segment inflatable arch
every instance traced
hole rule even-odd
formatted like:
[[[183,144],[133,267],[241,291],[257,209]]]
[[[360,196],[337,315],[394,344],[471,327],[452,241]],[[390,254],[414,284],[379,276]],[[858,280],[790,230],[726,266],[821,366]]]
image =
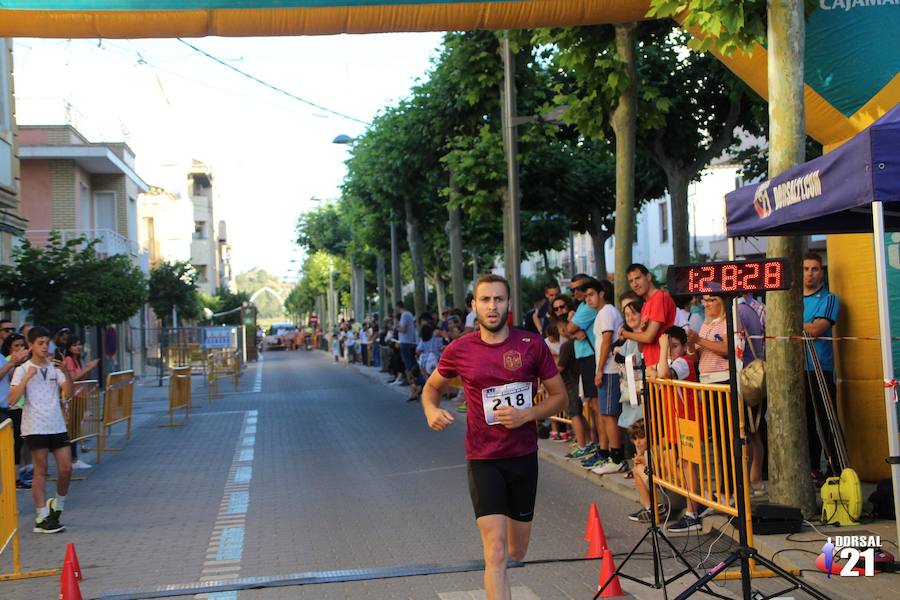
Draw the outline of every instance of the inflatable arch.
[[[645,18],[650,0],[0,0],[0,37],[99,38],[320,35],[325,34],[533,28],[637,21]],[[900,100],[900,0],[821,0],[807,20],[805,102],[808,133],[831,150],[872,123]],[[854,408],[845,412],[845,425],[852,462],[863,479],[887,477],[888,469],[881,459],[886,444],[882,398],[883,385],[877,344],[838,347],[839,394],[844,403],[851,402]],[[842,311],[837,328],[838,336],[870,336],[878,334],[871,235],[841,235],[828,238],[830,286],[842,299]],[[767,83],[767,50],[758,45],[752,53],[719,58],[765,99]],[[900,266],[896,275],[900,290]]]

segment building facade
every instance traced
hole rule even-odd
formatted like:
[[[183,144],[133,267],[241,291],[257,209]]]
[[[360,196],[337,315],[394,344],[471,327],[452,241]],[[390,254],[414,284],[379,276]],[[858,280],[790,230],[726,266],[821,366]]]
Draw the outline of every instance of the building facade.
[[[13,59],[12,40],[0,37],[0,264],[10,264],[13,240],[24,233],[26,223],[21,213],[19,203],[20,178],[17,148],[13,77]]]
[[[70,125],[52,126],[21,126],[18,130],[18,148],[20,160],[21,186],[20,200],[21,212],[28,222],[25,237],[35,246],[45,246],[52,232],[57,232],[64,241],[84,236],[97,241],[95,248],[100,256],[125,255],[147,275],[149,271],[148,254],[139,241],[138,196],[150,188],[134,170],[134,154],[125,143],[92,143]],[[133,368],[139,375],[144,361],[145,347],[143,331],[150,309],[146,308],[124,323],[114,325],[116,342],[114,352],[111,346],[105,346],[103,372]],[[84,331],[86,351],[92,356],[100,357],[101,351],[96,330]]]
[[[234,284],[231,272],[231,247],[228,240],[225,221],[216,221],[216,196],[214,178],[211,169],[200,161],[194,160],[188,174],[188,191],[193,207],[193,219],[194,227],[191,244],[190,261],[197,273],[198,290],[213,296],[221,286],[234,292]]]
[[[158,187],[151,187],[148,191],[138,196],[139,239],[142,246],[147,249],[149,263],[151,269],[163,262],[190,262],[192,241],[194,229],[194,211],[192,202],[180,192],[173,193]]]

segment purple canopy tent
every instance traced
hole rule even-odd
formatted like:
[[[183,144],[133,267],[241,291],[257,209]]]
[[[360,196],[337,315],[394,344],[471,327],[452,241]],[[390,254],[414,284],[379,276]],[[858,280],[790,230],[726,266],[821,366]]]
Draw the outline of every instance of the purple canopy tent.
[[[785,171],[773,179],[741,188],[726,195],[726,228],[728,237],[783,235],[803,235],[815,233],[873,233],[883,376],[885,381],[884,398],[887,421],[889,451],[890,457],[900,457],[900,435],[896,408],[885,251],[885,230],[900,231],[900,104],[897,104],[876,122],[831,153]],[[900,544],[900,464],[893,462],[891,468],[898,541]]]

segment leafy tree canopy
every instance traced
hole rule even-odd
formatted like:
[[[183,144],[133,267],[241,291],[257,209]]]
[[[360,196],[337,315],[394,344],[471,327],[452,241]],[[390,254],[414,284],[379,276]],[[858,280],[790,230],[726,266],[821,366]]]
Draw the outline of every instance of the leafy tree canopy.
[[[165,323],[172,324],[172,314],[173,308],[177,309],[178,319],[197,319],[200,315],[202,307],[196,284],[197,274],[193,266],[186,262],[179,261],[175,262],[163,262],[151,270],[149,285],[149,297],[148,301],[155,314]]]
[[[33,322],[54,328],[64,325],[93,326],[123,322],[138,312],[147,297],[147,282],[142,272],[127,256],[99,257],[95,250],[96,241],[89,241],[83,237],[63,242],[59,233],[54,231],[50,234],[47,246],[42,248],[34,246],[26,239],[13,253],[13,265],[0,266],[0,296],[8,299],[2,306],[2,310],[29,310]]]

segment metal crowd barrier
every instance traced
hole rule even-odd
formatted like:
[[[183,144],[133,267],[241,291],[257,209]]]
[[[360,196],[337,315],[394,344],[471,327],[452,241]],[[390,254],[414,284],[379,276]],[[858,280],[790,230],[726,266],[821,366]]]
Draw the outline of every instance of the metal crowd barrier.
[[[103,420],[103,408],[102,397],[98,380],[83,380],[75,383],[74,392],[66,413],[67,428],[70,441],[74,443],[79,443],[87,439],[100,437]]]
[[[233,381],[234,390],[237,391],[242,368],[240,352],[232,349],[225,349],[221,350],[209,350],[206,356],[207,395],[210,402],[219,396],[218,381],[219,377],[231,377]]]
[[[183,425],[188,421],[192,400],[191,373],[191,365],[172,367],[169,382],[168,392],[169,406],[169,421],[167,425],[160,426],[170,428]],[[174,421],[174,414],[176,410],[184,409],[184,421],[176,424]]]
[[[103,421],[100,428],[100,443],[97,449],[97,461],[99,463],[103,452],[117,451],[121,448],[112,448],[107,446],[109,431],[112,426],[127,421],[126,439],[130,439],[132,424],[132,408],[135,378],[132,370],[111,373],[107,376],[106,387],[104,392],[103,413]]]
[[[741,438],[745,438],[745,422],[743,409],[735,416],[732,411],[729,385],[697,383],[664,379],[651,379],[646,382],[651,419],[647,427],[647,442],[650,447],[654,484],[735,519],[739,518],[736,496],[737,478],[741,477],[744,490],[750,491],[748,471],[749,458],[746,444],[740,443],[741,457],[735,462],[733,453],[734,443],[732,418],[738,419]],[[745,493],[745,523],[748,545],[753,548],[753,534],[749,495]],[[775,576],[770,571],[759,569],[751,557],[750,565],[753,577]],[[736,579],[741,577],[740,571],[723,571],[719,579]]]
[[[29,571],[23,572],[21,566],[21,556],[18,524],[19,520],[16,495],[16,473],[14,451],[13,425],[11,419],[7,419],[0,424],[0,556],[12,541],[13,569],[11,573],[0,574],[0,581],[52,576],[60,574],[60,569],[52,569]]]

